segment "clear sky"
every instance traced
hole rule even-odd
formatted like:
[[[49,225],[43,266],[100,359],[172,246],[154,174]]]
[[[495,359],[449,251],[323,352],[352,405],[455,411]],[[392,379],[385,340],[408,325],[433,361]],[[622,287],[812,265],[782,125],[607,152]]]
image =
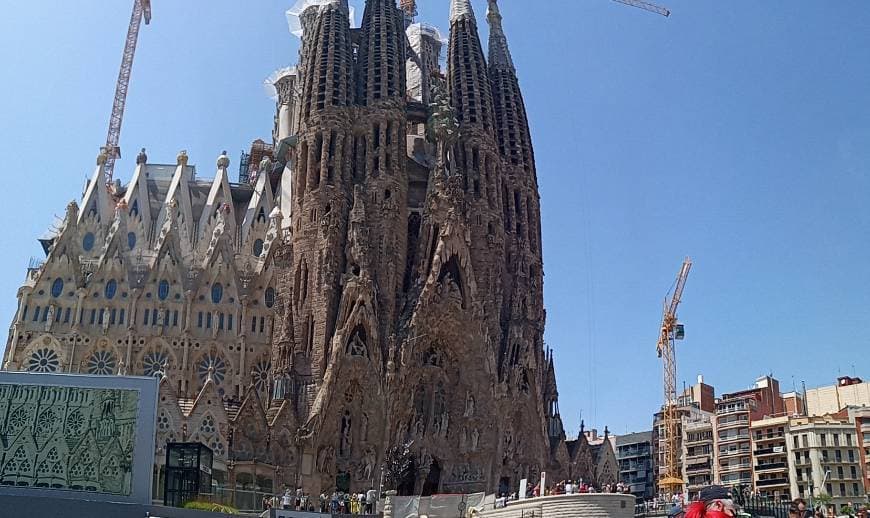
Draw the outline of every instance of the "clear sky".
[[[691,383],[700,372],[720,393],[748,387],[757,376],[772,372],[786,389],[830,383],[840,373],[866,375],[870,338],[870,12],[866,2],[661,0],[674,12],[668,19],[607,0],[501,0],[504,22],[531,119],[542,201],[548,343],[556,353],[562,417],[570,434],[577,433],[581,411],[587,425],[622,433],[651,427],[651,414],[661,402],[661,366],[654,349],[663,299],[686,254],[695,261],[679,313],[687,332],[678,349],[678,379]],[[79,0],[75,2],[14,2],[0,16],[0,155],[2,162],[4,225],[0,226],[0,313],[8,322],[30,257],[43,255],[36,240],[81,192],[105,134],[131,1]],[[185,2],[154,0],[154,21],[143,29],[134,70],[116,175],[128,181],[138,148],[147,147],[151,163],[173,163],[179,149],[187,149],[201,176],[211,176],[216,157],[226,148],[235,162],[254,137],[269,138],[275,106],[264,94],[263,80],[275,69],[295,63],[299,41],[289,34],[283,12],[292,4],[286,0]],[[447,29],[448,0],[419,0],[421,18]],[[485,43],[485,0],[473,1]]]

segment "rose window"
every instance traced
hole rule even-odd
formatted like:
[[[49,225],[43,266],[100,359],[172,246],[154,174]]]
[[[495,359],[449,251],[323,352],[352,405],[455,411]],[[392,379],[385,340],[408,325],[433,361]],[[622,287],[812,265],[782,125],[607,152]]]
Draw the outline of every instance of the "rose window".
[[[158,416],[157,423],[157,427],[161,432],[165,432],[171,429],[171,421],[165,410],[161,409],[161,410]]]
[[[78,437],[82,434],[84,427],[84,418],[82,414],[77,410],[68,415],[66,426],[67,428],[67,435],[74,437]]]
[[[257,390],[262,392],[267,387],[270,364],[267,360],[261,360],[254,366],[253,373],[254,382]]]
[[[33,352],[28,360],[27,366],[27,370],[31,372],[45,373],[56,372],[59,368],[59,358],[57,354],[53,349],[47,348],[41,348]]]
[[[205,435],[211,435],[216,431],[216,427],[213,418],[209,415],[204,418],[200,426],[200,432]]]
[[[168,356],[163,351],[152,351],[145,355],[143,359],[143,374],[146,376],[153,377],[161,373],[165,374],[168,366]]]
[[[217,353],[207,353],[200,361],[197,369],[200,380],[204,382],[207,380],[210,370],[213,369],[212,376],[213,379],[216,384],[220,385],[225,377],[227,372],[227,365],[223,358],[221,358]]]
[[[108,351],[103,350],[94,352],[88,361],[88,374],[105,375],[113,374],[116,365],[116,361],[112,353]]]

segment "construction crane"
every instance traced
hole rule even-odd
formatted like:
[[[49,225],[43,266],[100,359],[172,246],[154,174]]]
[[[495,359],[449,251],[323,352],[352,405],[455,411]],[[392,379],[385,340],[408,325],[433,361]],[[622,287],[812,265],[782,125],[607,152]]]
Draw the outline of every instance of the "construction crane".
[[[107,156],[106,162],[104,166],[104,174],[106,186],[110,194],[114,194],[112,185],[114,164],[117,158],[120,158],[119,140],[134,57],[138,41],[139,33],[143,17],[146,25],[150,24],[151,18],[151,0],[133,0],[133,9],[130,21],[118,77],[105,147],[103,151]]]
[[[678,323],[676,312],[681,299],[688,275],[692,265],[691,259],[687,257],[684,261],[676,280],[670,300],[666,296],[663,305],[663,316],[657,346],[657,353],[663,362],[664,394],[663,417],[665,437],[665,471],[659,480],[659,487],[665,488],[672,494],[676,488],[682,487],[683,483],[682,475],[678,469],[678,458],[677,454],[678,440],[678,419],[677,411],[675,340],[684,339],[684,329],[682,324]]]
[[[666,8],[656,5],[652,3],[641,0],[614,0],[615,1],[627,5],[635,7],[664,16],[665,17],[669,17],[670,11]]]

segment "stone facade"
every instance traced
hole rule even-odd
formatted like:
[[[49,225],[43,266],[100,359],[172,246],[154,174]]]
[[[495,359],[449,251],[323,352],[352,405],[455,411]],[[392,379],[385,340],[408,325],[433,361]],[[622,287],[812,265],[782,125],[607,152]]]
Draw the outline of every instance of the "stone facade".
[[[299,13],[302,40],[298,66],[276,75],[275,164],[265,157],[249,185],[229,183],[227,156],[219,157],[214,180],[201,181],[182,151],[175,166],[151,165],[143,151],[131,182],[107,191],[102,184],[102,155],[80,205],[71,202],[61,227],[44,242],[48,259],[27,272],[3,365],[5,369],[161,376],[157,453],[166,441],[199,440],[215,449],[217,480],[269,489],[300,484],[312,494],[335,487],[358,490],[377,484],[385,450],[392,445],[411,441],[415,470],[402,489],[418,493],[491,491],[516,487],[522,477],[535,482],[544,470],[556,481],[579,469],[593,480],[601,469],[585,440],[568,448],[560,417],[552,353],[545,352],[540,206],[533,150],[525,108],[496,0],[489,0],[489,57],[485,58],[469,0],[452,0],[446,72],[437,70],[442,43],[437,29],[412,22],[413,1],[400,10],[393,0],[367,0],[361,28],[350,29],[345,0],[309,1]],[[607,477],[617,474],[610,450]]]

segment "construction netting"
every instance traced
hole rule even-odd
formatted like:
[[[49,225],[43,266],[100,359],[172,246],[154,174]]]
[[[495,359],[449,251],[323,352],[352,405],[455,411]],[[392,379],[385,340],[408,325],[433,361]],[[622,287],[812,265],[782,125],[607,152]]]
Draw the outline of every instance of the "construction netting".
[[[294,35],[301,38],[303,34],[303,29],[300,17],[302,13],[310,7],[315,6],[320,6],[332,4],[339,5],[343,0],[297,0],[296,4],[291,7],[286,13],[290,32]],[[349,6],[349,18],[351,27],[355,26],[354,20],[355,10],[353,6]]]
[[[264,87],[267,95],[274,101],[278,101],[278,93],[275,84],[283,78],[289,76],[295,76],[297,73],[297,67],[286,67],[277,70],[264,80]]]
[[[421,23],[414,23],[407,28],[406,33],[410,46],[416,56],[423,56],[426,52],[426,39],[434,43],[433,51],[438,53],[436,59],[440,62],[430,64],[430,66],[440,66],[441,47],[447,45],[448,41],[436,27]],[[423,90],[428,87],[428,83],[424,80],[424,74],[420,67],[421,63],[417,62],[413,59],[409,59],[406,65],[407,89],[411,97],[419,102],[425,98]]]

